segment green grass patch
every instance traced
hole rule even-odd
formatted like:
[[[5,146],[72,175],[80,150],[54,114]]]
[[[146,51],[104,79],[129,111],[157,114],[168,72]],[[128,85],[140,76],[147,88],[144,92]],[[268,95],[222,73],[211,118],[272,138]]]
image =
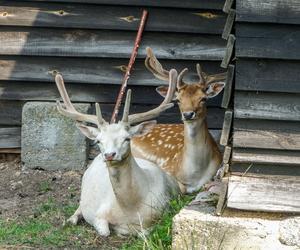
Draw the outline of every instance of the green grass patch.
[[[172,239],[172,220],[175,215],[186,205],[192,201],[195,195],[185,195],[183,196],[179,196],[175,199],[170,202],[170,207],[165,211],[160,219],[154,224],[153,229],[149,235],[136,238],[132,238],[126,243],[122,246],[121,250],[167,250],[171,249]]]
[[[31,216],[23,218],[18,218],[14,220],[8,220],[0,219],[0,245],[20,246],[24,245],[28,246],[45,248],[50,247],[61,247],[69,246],[77,247],[84,246],[97,247],[95,239],[98,237],[94,229],[82,223],[76,226],[70,225],[64,225],[64,221],[74,212],[78,205],[76,204],[71,204],[57,205],[51,198],[48,201],[38,207]]]

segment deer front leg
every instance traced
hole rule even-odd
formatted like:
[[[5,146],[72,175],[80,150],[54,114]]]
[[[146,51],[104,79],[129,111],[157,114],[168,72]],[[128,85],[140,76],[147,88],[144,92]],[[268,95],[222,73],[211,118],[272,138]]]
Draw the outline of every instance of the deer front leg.
[[[67,221],[69,223],[74,224],[72,225],[77,225],[78,221],[82,219],[83,215],[82,217],[82,214],[80,206],[79,206],[75,212]]]
[[[99,235],[106,237],[110,235],[109,225],[108,221],[102,218],[95,218],[93,225],[96,230],[97,231]]]

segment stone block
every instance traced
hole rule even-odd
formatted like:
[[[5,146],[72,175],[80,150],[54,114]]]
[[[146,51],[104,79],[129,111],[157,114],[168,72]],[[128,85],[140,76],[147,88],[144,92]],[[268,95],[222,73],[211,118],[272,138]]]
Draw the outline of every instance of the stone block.
[[[243,216],[237,216],[240,212],[234,211],[221,217],[214,215],[215,208],[207,204],[201,204],[186,207],[179,212],[173,219],[173,236],[172,249],[177,250],[187,250],[191,249],[204,250],[215,250],[213,249],[228,250],[236,249],[243,250],[294,250],[299,249],[295,234],[299,235],[299,221],[291,220],[286,224],[293,225],[293,231],[288,233],[281,222],[288,219],[277,215],[272,216],[268,215],[261,216],[256,213],[247,214],[247,212],[243,213]]]
[[[23,106],[22,117],[21,155],[25,168],[41,168],[47,170],[69,169],[70,170],[84,168],[86,164],[88,147],[87,138],[84,137],[76,127],[74,121],[61,115],[57,110],[55,102],[28,102]],[[77,110],[83,113],[88,113],[91,104],[74,104]]]

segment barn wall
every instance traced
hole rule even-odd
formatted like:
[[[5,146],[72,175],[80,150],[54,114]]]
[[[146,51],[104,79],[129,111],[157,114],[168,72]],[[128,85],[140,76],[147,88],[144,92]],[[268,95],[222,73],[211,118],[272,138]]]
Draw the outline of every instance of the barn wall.
[[[244,171],[252,164],[248,172],[260,173],[294,175],[300,175],[300,42],[300,10],[298,1],[286,1],[274,0],[266,2],[255,0],[236,0],[236,23],[235,27],[236,35],[236,75],[234,99],[234,109],[232,171]]]
[[[186,2],[175,0],[171,1],[127,0],[108,1],[104,0],[66,0],[46,1],[41,0],[23,1],[0,1],[1,15],[0,24],[0,148],[20,148],[21,108],[26,101],[55,101],[59,95],[54,84],[53,75],[57,71],[62,73],[73,102],[99,102],[103,104],[104,113],[108,118],[112,109],[132,48],[143,6],[149,11],[149,17],[144,34],[137,61],[129,84],[133,90],[133,107],[132,112],[145,110],[161,101],[160,97],[155,92],[155,86],[162,83],[156,79],[143,67],[143,60],[145,56],[145,47],[150,46],[168,69],[173,68],[180,70],[186,67],[190,68],[190,78],[196,77],[195,64],[200,61],[205,71],[209,73],[216,73],[224,71],[219,66],[225,52],[226,43],[221,36],[226,17],[222,10],[224,0],[191,0]],[[220,107],[223,97],[219,97],[209,102],[209,127],[215,129],[221,129],[224,113]],[[177,107],[159,118],[159,122],[180,122]]]

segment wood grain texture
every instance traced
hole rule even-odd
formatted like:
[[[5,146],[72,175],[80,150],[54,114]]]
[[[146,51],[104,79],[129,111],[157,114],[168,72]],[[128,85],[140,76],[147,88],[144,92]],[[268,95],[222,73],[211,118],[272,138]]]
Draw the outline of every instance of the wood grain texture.
[[[223,68],[227,68],[229,64],[234,52],[234,48],[235,40],[236,40],[235,36],[231,34],[232,35],[229,35],[227,42],[225,54],[223,59],[221,63],[221,67]]]
[[[30,101],[28,100],[37,101],[53,101],[59,99],[60,96],[56,87],[55,83],[35,82],[34,83],[28,82],[4,81],[0,81],[0,100],[11,100]],[[120,85],[104,84],[86,84],[74,83],[74,84],[66,82],[66,87],[72,101],[77,102],[86,102],[115,103],[116,98],[120,87]],[[162,102],[162,98],[156,91],[156,86],[146,86],[130,85],[129,86],[132,90],[132,104],[145,104],[149,105],[154,104],[158,104]],[[220,107],[222,99],[222,95],[208,100],[207,105],[209,107]]]
[[[279,212],[300,212],[300,178],[288,176],[261,176],[257,175],[247,176],[235,176],[231,175],[229,179],[227,198],[227,207],[236,209],[256,211]]]
[[[226,79],[226,83],[224,88],[222,102],[221,106],[224,108],[228,108],[231,102],[231,98],[233,89],[233,85],[235,72],[235,66],[231,64],[228,67]]]
[[[22,108],[25,102],[19,101],[0,101],[0,125],[11,126],[9,125],[20,126],[21,124],[22,112]],[[224,110],[217,108],[208,108],[208,114],[207,118],[209,129],[221,129],[224,117]],[[180,114],[177,105],[173,108],[168,110],[160,115],[157,119],[158,123],[182,123]],[[149,110],[155,107],[154,105],[138,104],[133,104],[131,107],[131,113],[142,112]],[[101,108],[104,118],[108,120],[110,119],[114,104],[101,103]]]
[[[139,21],[143,8],[131,6],[102,5],[72,4],[73,3],[66,4],[43,2],[38,3],[26,2],[22,2],[2,1],[1,6],[2,11],[8,13],[6,16],[2,16],[0,20],[0,25],[13,26],[53,27],[62,28],[102,29],[119,30],[131,30],[135,31],[138,29]],[[149,31],[182,32],[213,34],[221,34],[226,18],[224,14],[220,11],[210,10],[199,10],[161,8],[153,8],[149,7],[147,9],[151,15],[144,30]]]
[[[7,148],[5,149],[12,148],[19,148],[21,143],[21,127],[0,127],[0,148]]]
[[[253,149],[249,148],[243,149],[239,148],[235,148],[233,151],[232,156],[232,162],[237,163],[253,163],[270,164],[270,167],[275,164],[275,165],[279,164],[286,165],[299,165],[300,168],[300,151],[286,151],[267,149]]]
[[[236,48],[235,52],[237,57],[255,58],[285,59],[300,60],[300,25],[286,25],[264,24],[237,23],[235,29],[236,27],[236,37],[237,39],[235,48]]]
[[[223,8],[223,12],[228,13],[232,7],[234,0],[225,0],[225,2]]]
[[[191,0],[187,1],[177,0],[161,0],[157,1],[149,0],[113,0],[115,1],[107,0],[56,0],[56,2],[63,3],[75,3],[94,4],[98,4],[103,5],[101,4],[114,5],[120,5],[143,6],[177,8],[181,8],[204,9],[209,9],[222,10],[222,8],[224,4],[224,0]],[[23,0],[23,2],[25,1],[36,2],[49,2],[49,0]]]
[[[300,76],[299,71],[300,65],[300,61],[284,60],[279,60],[249,59],[243,58],[236,61],[236,76],[235,89],[239,90],[252,91],[280,92],[289,93],[300,93]]]
[[[234,9],[230,9],[228,13],[228,14],[224,28],[222,34],[222,38],[227,40],[229,38],[229,34],[230,35],[233,28],[233,27],[235,20],[235,15],[236,13]]]
[[[136,33],[127,31],[90,30],[64,29],[6,27],[1,29],[0,34],[0,55],[20,55],[43,56],[78,57],[90,57],[129,58],[132,50]],[[151,47],[159,59],[206,60],[222,60],[225,53],[226,42],[221,37],[191,34],[159,33],[145,32],[143,36],[143,40],[139,50],[138,58],[145,58],[147,46]]]
[[[231,174],[236,175],[242,175],[246,173],[260,174],[263,175],[281,175],[294,176],[298,176],[299,179],[300,177],[300,169],[299,165],[274,164],[253,163],[244,163],[234,162],[230,164],[230,170]]]
[[[222,129],[222,133],[221,137],[220,142],[221,145],[226,146],[228,145],[230,139],[231,125],[232,125],[233,113],[231,110],[227,110],[225,113],[223,125]]]
[[[231,160],[232,147],[230,146],[225,146],[224,152],[223,155],[223,162],[224,164],[228,164]]]
[[[115,84],[119,85],[122,81],[129,59],[92,58],[64,58],[63,60],[59,57],[32,57],[4,56],[0,56],[0,80],[29,81],[38,81],[53,82],[54,78],[54,71],[59,72],[62,74],[66,82],[76,83]],[[156,86],[169,84],[166,82],[155,78],[151,72],[146,69],[143,59],[140,59],[135,62],[129,82],[132,85],[141,85]],[[196,65],[199,61],[160,60],[160,61],[165,69],[169,70],[173,68],[179,72],[185,68],[189,68],[189,71],[185,79],[188,81],[198,81],[198,76],[196,72]],[[201,65],[204,71],[210,74],[214,74],[224,72],[224,70],[219,67],[219,62],[215,61],[201,61]]]
[[[235,91],[235,95],[234,100],[235,103],[234,114],[236,118],[266,119],[267,120],[283,120],[300,121],[300,104],[299,100],[300,96],[299,94],[277,93],[257,92],[249,92]]]
[[[300,11],[300,2],[297,0],[263,0],[265,1],[257,0],[236,0],[237,17],[237,21],[248,22],[262,22],[283,23],[296,24],[300,24],[300,17],[299,19]]]

